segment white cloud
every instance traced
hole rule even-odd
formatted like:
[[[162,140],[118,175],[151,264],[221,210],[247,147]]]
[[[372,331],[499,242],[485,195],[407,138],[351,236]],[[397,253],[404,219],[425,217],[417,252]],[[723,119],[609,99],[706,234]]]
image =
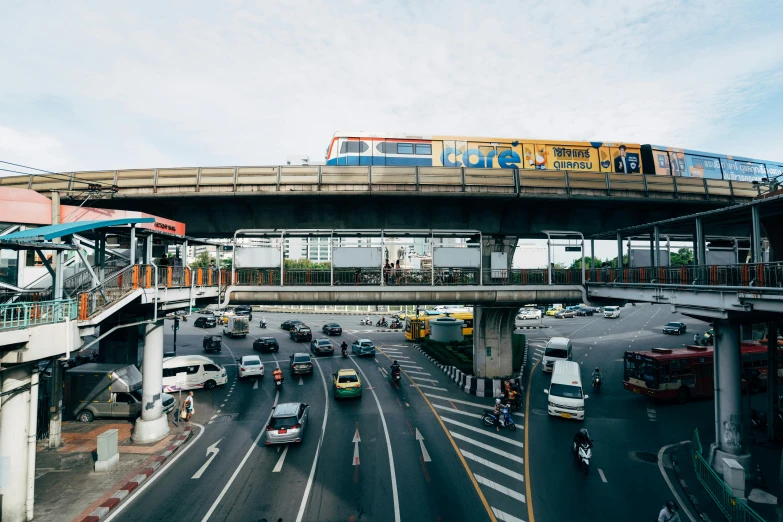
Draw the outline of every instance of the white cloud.
[[[19,4],[13,9],[3,8],[10,29],[0,36],[0,64],[16,80],[0,86],[0,120],[24,133],[44,128],[73,153],[71,169],[86,169],[208,164],[280,164],[289,153],[305,153],[320,159],[333,131],[345,129],[654,143],[783,160],[783,151],[774,140],[759,140],[751,128],[732,128],[732,121],[762,106],[783,108],[783,39],[780,34],[783,11],[729,0],[683,4],[652,0],[621,4],[609,0],[577,3],[373,2],[235,2],[230,6],[191,2],[162,6],[140,3],[137,10],[101,3],[85,7]],[[71,117],[39,111],[35,100],[56,96],[72,107]],[[726,134],[735,135],[732,150],[719,150],[710,144],[724,142]]]
[[[24,132],[16,129],[0,126],[0,159],[23,165],[35,166],[40,165],[47,165],[49,169],[66,169],[71,159],[66,153],[62,143],[55,137],[39,132]],[[30,172],[26,169],[6,164],[0,164],[0,168],[24,172]],[[13,176],[18,174],[6,171],[0,171],[0,176]]]

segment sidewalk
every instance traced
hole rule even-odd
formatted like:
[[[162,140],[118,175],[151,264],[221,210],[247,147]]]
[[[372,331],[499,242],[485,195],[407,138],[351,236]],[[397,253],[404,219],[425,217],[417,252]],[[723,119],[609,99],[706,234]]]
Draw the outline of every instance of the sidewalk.
[[[97,420],[90,423],[62,422],[62,446],[55,450],[47,449],[47,441],[39,441],[37,445],[35,489],[35,520],[46,521],[81,520],[97,508],[143,470],[162,460],[161,456],[185,430],[186,424],[181,422],[179,426],[169,423],[171,432],[166,438],[154,444],[141,445],[131,443],[130,438],[133,425],[131,421]],[[104,473],[94,472],[98,435],[110,429],[118,429],[118,450],[120,454],[119,462],[111,471]]]
[[[746,476],[746,492],[748,505],[765,520],[775,520],[776,499],[780,492],[777,478],[780,471],[781,445],[756,444],[749,447],[753,456],[754,470],[749,470]],[[717,522],[726,519],[698,480],[690,456],[690,443],[677,446],[672,455],[676,460],[675,470],[680,482],[680,487],[689,498],[696,511],[702,514],[702,519]]]

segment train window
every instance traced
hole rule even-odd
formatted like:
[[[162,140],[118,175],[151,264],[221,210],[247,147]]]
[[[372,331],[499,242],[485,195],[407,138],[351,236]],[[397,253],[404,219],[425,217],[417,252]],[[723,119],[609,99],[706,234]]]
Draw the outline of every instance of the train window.
[[[365,142],[356,140],[354,141],[346,141],[342,142],[340,152],[341,154],[350,153],[362,153],[368,150],[368,146]]]
[[[383,142],[378,145],[378,149],[381,153],[390,154],[397,154],[397,143],[391,142]]]
[[[413,154],[414,152],[412,143],[398,143],[397,146],[397,153],[400,154]]]
[[[415,153],[418,155],[431,155],[432,151],[431,146],[431,144],[416,144],[415,147]]]

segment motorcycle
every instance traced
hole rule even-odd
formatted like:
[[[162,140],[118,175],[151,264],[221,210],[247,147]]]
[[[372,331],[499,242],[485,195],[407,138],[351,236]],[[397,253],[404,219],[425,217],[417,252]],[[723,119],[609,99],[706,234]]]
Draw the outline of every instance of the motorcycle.
[[[276,387],[281,390],[284,380],[284,378],[281,372],[277,374],[274,374],[274,378]]]
[[[493,411],[485,410],[482,419],[485,425],[490,426],[498,425],[502,427],[508,428],[512,431],[516,431],[516,426],[514,422],[509,413],[507,408],[502,408],[502,415],[505,421],[501,422],[499,417],[495,415]]]
[[[183,322],[187,322],[188,321],[188,317],[187,315],[183,315],[182,318]]]
[[[347,358],[347,350],[348,349],[344,348],[342,350],[342,356],[343,358]]]
[[[360,322],[360,326],[371,326],[372,324],[370,320],[368,319],[362,319]]]
[[[592,386],[595,390],[596,392],[600,392],[601,387],[602,383],[601,378],[597,377],[595,377],[592,382]]]
[[[402,328],[402,323],[398,320],[394,320],[390,325],[389,327],[393,329],[397,329]]]
[[[401,379],[401,372],[399,368],[392,368],[391,373],[392,381],[396,383],[400,381]]]
[[[376,327],[388,327],[388,324],[386,320],[380,320],[376,323]]]
[[[260,328],[265,329],[267,328],[267,325],[265,321],[261,321],[259,325]]]
[[[572,451],[574,455],[575,461],[580,468],[582,468],[586,475],[589,471],[589,466],[592,455],[592,444],[586,442],[582,442],[577,446],[577,442],[573,442]]]

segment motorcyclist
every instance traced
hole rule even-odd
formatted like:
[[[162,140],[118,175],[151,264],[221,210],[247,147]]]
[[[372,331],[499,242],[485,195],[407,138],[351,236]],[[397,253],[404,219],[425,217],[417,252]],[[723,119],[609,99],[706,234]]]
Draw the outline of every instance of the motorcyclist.
[[[680,522],[680,517],[677,511],[677,507],[675,503],[671,500],[666,502],[665,506],[660,510],[657,520],[659,522]]]
[[[397,361],[398,360],[394,360],[391,366],[391,371],[393,375],[395,372],[399,372],[401,368]]]
[[[574,444],[574,450],[583,444],[586,444],[591,447],[593,442],[590,438],[587,429],[581,428],[575,435],[573,440]]]
[[[273,372],[273,377],[275,382],[280,381],[281,383],[284,382],[283,372],[280,368],[276,368]]]
[[[342,354],[345,355],[347,351],[348,346],[346,342],[344,341],[343,341],[340,347],[341,347]]]
[[[501,425],[505,426],[505,416],[503,412],[504,405],[502,403],[501,399],[497,397],[493,413],[496,418],[498,423],[496,426],[496,430],[499,431],[500,424]]]
[[[378,326],[382,326],[386,324],[386,320],[384,316],[382,316],[378,323]]]
[[[513,386],[509,392],[509,402],[512,407],[516,409],[520,408],[519,407],[519,403],[521,396],[521,395]]]
[[[365,324],[371,324],[370,316],[368,315],[366,315],[364,320]]]
[[[602,375],[599,368],[600,367],[596,367],[594,372],[592,374],[592,379],[594,382],[597,378],[599,380],[599,384],[602,380]]]

